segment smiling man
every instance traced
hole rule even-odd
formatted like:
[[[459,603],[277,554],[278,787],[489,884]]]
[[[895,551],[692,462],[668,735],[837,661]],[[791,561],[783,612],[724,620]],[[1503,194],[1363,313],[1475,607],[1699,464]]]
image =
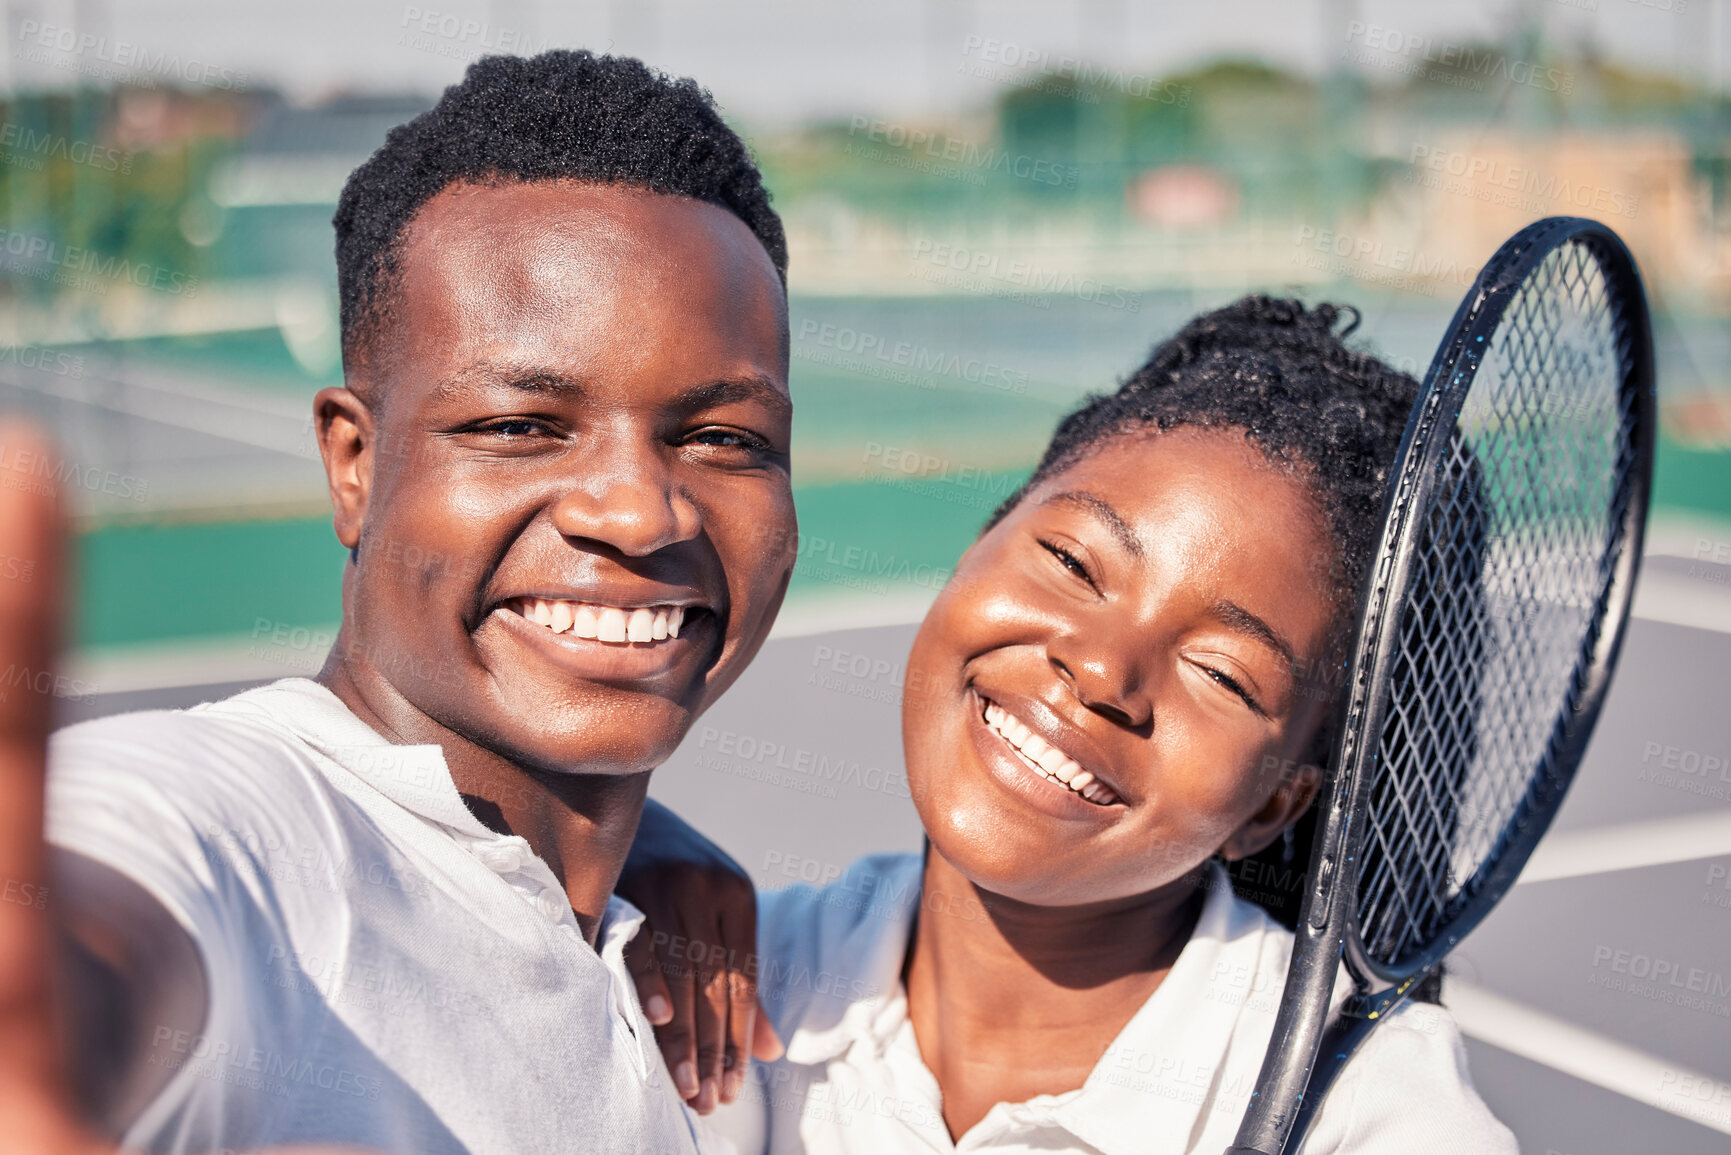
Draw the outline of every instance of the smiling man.
[[[320,392],[314,410],[340,540],[348,549],[342,631],[318,680],[290,679],[192,710],[126,715],[63,730],[50,746],[47,821],[74,959],[67,965],[77,1078],[92,1112],[129,1145],[157,1151],[244,1149],[288,1142],[345,1143],[404,1152],[688,1151],[703,1138],[662,1065],[621,955],[639,920],[613,891],[655,768],[754,655],[776,614],[794,563],[784,236],[747,151],[692,81],[669,81],[628,60],[557,51],[531,59],[487,58],[351,176],[336,213],[346,387]]]

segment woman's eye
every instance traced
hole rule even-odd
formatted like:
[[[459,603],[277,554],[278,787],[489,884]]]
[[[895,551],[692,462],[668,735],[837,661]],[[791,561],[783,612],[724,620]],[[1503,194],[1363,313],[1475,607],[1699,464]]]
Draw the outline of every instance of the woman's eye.
[[[1073,553],[1054,542],[1042,540],[1040,543],[1064,568],[1083,580],[1091,587],[1095,587],[1095,582],[1086,567]]]
[[[1262,715],[1263,711],[1260,705],[1238,681],[1219,669],[1212,667],[1204,666],[1203,669],[1207,675],[1243,700],[1245,704],[1257,714]]]

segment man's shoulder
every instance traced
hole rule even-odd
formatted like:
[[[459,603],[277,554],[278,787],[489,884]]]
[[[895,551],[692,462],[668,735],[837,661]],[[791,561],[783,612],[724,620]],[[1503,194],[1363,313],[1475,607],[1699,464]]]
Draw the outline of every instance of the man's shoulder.
[[[249,807],[292,808],[297,799],[310,801],[328,794],[328,784],[317,766],[314,749],[281,721],[269,698],[274,686],[246,692],[224,700],[187,709],[151,710],[113,715],[68,726],[52,735],[49,745],[49,786],[51,799],[88,802],[107,798],[115,807],[146,798],[164,802],[186,813],[228,810],[237,801]]]

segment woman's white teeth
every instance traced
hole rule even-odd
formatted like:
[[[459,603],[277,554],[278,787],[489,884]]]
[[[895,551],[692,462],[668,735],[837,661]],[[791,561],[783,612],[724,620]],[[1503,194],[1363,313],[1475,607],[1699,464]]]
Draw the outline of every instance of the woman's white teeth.
[[[605,607],[599,610],[598,621],[598,640],[605,642],[622,643],[627,641],[626,618],[624,610],[613,607]]]
[[[574,637],[618,644],[632,643],[645,644],[677,637],[683,621],[684,607],[635,608],[630,610],[614,607],[545,599],[525,599],[516,604],[522,616],[557,633],[569,633]]]
[[[1092,802],[1103,805],[1107,805],[1117,800],[1117,796],[1104,784],[1097,781],[1093,781],[1081,791],[1083,797]]]
[[[983,713],[987,724],[1020,754],[1027,763],[1042,774],[1062,784],[1091,802],[1105,806],[1120,800],[1118,796],[1090,772],[1082,769],[1079,764],[1036,734],[1024,723],[998,705],[988,702]]]

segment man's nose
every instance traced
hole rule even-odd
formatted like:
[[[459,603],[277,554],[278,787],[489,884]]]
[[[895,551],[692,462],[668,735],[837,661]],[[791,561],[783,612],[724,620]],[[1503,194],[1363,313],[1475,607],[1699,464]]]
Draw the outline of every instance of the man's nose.
[[[628,556],[646,556],[675,543],[695,538],[703,528],[700,510],[681,487],[668,459],[669,449],[646,438],[614,435],[599,439],[578,454],[571,483],[552,508],[553,525],[567,538],[581,538],[607,545]]]

